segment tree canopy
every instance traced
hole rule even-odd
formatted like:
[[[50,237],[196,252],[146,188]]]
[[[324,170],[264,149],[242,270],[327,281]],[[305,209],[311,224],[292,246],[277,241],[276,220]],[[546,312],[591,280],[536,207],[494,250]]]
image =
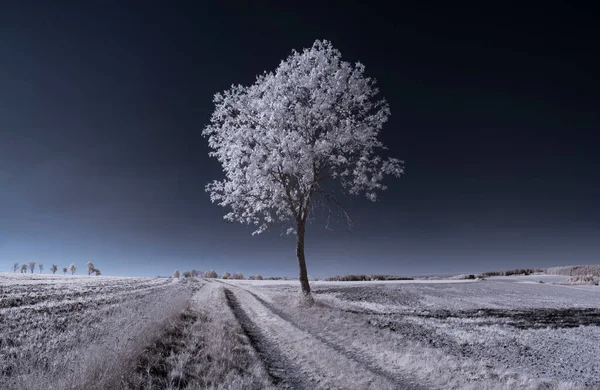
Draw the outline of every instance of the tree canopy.
[[[386,147],[376,138],[391,112],[385,99],[375,99],[378,92],[373,79],[364,76],[365,67],[360,63],[353,65],[341,60],[341,54],[327,41],[316,41],[312,47],[301,52],[294,51],[274,72],[265,72],[250,86],[233,85],[230,89],[214,96],[215,109],[210,123],[203,132],[213,150],[210,155],[217,158],[223,167],[226,179],[214,181],[206,186],[212,201],[232,208],[225,216],[227,220],[250,224],[256,227],[255,233],[262,233],[271,223],[293,221],[290,232],[295,232],[298,221],[306,220],[314,195],[322,195],[326,199],[333,199],[324,184],[331,179],[339,179],[345,193],[353,195],[363,193],[372,201],[376,200],[376,192],[386,188],[382,183],[383,176],[390,174],[399,177],[403,171],[401,161],[391,158],[383,159],[376,153]]]

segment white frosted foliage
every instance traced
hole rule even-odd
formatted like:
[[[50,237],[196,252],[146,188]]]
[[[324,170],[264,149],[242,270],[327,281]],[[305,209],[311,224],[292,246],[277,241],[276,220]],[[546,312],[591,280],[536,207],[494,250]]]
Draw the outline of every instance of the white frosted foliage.
[[[376,201],[376,192],[386,188],[381,182],[385,175],[401,176],[403,169],[400,161],[392,158],[384,160],[377,153],[385,148],[377,138],[390,113],[387,101],[375,98],[378,92],[373,79],[364,76],[365,67],[359,63],[353,65],[341,60],[341,54],[327,41],[316,41],[312,47],[301,52],[295,51],[272,72],[264,73],[250,86],[235,85],[214,97],[215,108],[210,123],[203,132],[213,150],[210,155],[217,158],[224,170],[225,178],[206,185],[212,201],[231,209],[224,219],[256,226],[254,233],[261,233],[272,223],[292,222],[288,232],[295,232],[297,226],[306,220],[315,198],[332,199],[323,185],[328,181],[338,179],[344,192],[352,195],[363,194],[372,201]]]

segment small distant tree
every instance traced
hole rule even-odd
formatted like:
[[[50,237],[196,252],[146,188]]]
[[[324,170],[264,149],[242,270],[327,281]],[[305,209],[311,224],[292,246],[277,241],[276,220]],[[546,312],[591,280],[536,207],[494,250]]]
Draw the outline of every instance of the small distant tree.
[[[33,273],[36,265],[36,264],[37,263],[32,261],[28,263],[28,267],[31,272],[32,273]]]
[[[19,268],[20,267],[18,263],[15,262],[13,265],[13,270],[15,274],[16,272]]]
[[[211,270],[208,271],[204,273],[204,278],[217,278],[218,276],[216,272],[217,271]]]
[[[21,273],[26,273],[28,268],[28,265],[26,264],[22,264],[20,268],[21,269]]]
[[[55,274],[58,269],[57,265],[53,264],[50,269],[53,275],[54,274]]]
[[[42,264],[38,264],[39,272],[42,273],[44,268],[44,265]]]
[[[307,220],[314,215],[315,207],[323,207],[327,214],[336,209],[350,227],[350,219],[336,198],[335,187],[347,195],[365,194],[370,201],[376,201],[378,191],[385,190],[382,180],[387,175],[400,177],[403,172],[402,162],[393,158],[386,159],[378,154],[386,148],[379,139],[380,131],[390,115],[388,103],[377,96],[379,91],[374,80],[365,76],[365,67],[360,63],[352,64],[341,59],[341,53],[328,41],[316,40],[312,47],[301,52],[293,51],[289,57],[280,63],[276,70],[259,75],[251,86],[234,85],[223,93],[217,93],[214,97],[215,108],[208,126],[202,131],[212,151],[208,155],[216,158],[222,166],[225,178],[209,183],[206,187],[212,201],[231,210],[224,217],[227,221],[253,225],[257,234],[266,231],[271,224],[282,223],[287,225],[287,232],[296,235],[296,254],[298,261],[301,290],[308,303],[312,302],[305,258],[305,233]]]
[[[183,272],[183,277],[186,278],[191,278],[192,276],[192,275],[191,271],[187,271]]]
[[[75,264],[71,264],[69,267],[70,272],[71,270],[72,275],[76,272],[77,268]]]
[[[96,276],[101,276],[101,272],[100,269],[94,268],[92,272],[95,273]]]
[[[231,274],[229,272],[225,272],[222,276],[222,279],[229,279],[231,278]]]
[[[86,265],[88,273],[88,275],[92,275],[90,274],[94,273],[95,268],[93,263],[90,260]]]
[[[67,267],[64,267],[62,268],[63,274],[66,274],[67,270],[68,271]]]
[[[262,276],[259,274],[255,276],[255,280],[264,280]]]
[[[243,280],[244,278],[244,277],[243,273],[235,273],[232,278],[234,279]]]
[[[176,269],[173,273],[173,275],[172,275],[174,279],[179,279],[180,277],[180,273],[178,269]]]

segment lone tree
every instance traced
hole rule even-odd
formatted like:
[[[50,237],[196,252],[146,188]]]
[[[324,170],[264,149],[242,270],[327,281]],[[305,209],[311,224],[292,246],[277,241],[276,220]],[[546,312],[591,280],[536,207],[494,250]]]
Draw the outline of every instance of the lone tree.
[[[19,263],[15,262],[13,265],[13,270],[15,274],[16,272],[19,268]]]
[[[90,261],[91,262],[87,262],[86,267],[87,267],[88,275],[90,275],[95,272],[95,268],[94,264]]]
[[[66,274],[67,270],[68,270],[67,267],[64,267],[62,268],[63,274]]]
[[[69,267],[70,272],[71,270],[72,276],[75,273],[77,268],[75,264],[71,264]]]
[[[311,301],[304,249],[305,228],[308,217],[314,215],[314,205],[323,205],[330,214],[333,209],[339,210],[350,226],[350,219],[334,196],[333,182],[337,180],[343,193],[352,195],[365,194],[370,201],[376,201],[376,192],[386,188],[381,182],[385,175],[400,176],[403,172],[402,161],[392,158],[384,159],[377,154],[386,148],[377,138],[390,113],[387,101],[375,98],[378,92],[373,79],[364,76],[365,67],[360,63],[352,64],[342,61],[340,52],[327,41],[316,41],[311,48],[299,53],[295,51],[272,72],[260,74],[255,83],[249,86],[235,85],[214,97],[215,108],[210,124],[202,131],[213,151],[209,153],[221,163],[225,175],[224,179],[211,182],[206,187],[212,201],[232,210],[223,217],[229,221],[254,225],[256,229],[253,234],[263,233],[272,223],[290,224],[287,232],[296,234],[296,249],[302,293]]]
[[[55,274],[58,269],[57,265],[53,264],[50,269],[53,275],[54,274]]]
[[[31,273],[33,273],[35,268],[36,262],[31,261],[31,262],[28,263],[28,267]]]
[[[22,264],[20,268],[21,272],[22,273],[26,273],[28,268],[28,265],[26,264]]]
[[[173,275],[172,275],[174,279],[179,279],[180,277],[180,273],[178,269],[176,269],[173,273]]]
[[[42,264],[38,264],[39,272],[42,273],[44,268],[44,265]]]

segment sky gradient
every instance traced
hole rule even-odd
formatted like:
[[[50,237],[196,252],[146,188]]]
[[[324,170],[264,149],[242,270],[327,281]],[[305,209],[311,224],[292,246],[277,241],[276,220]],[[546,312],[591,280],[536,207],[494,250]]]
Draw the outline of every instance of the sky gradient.
[[[375,204],[356,197],[347,205],[356,227],[351,234],[341,225],[328,232],[319,218],[307,227],[306,252],[309,276],[318,277],[352,273],[427,274],[473,272],[509,268],[598,263],[600,256],[600,135],[600,85],[595,10],[554,5],[541,9],[407,8],[402,11],[355,5],[325,9],[320,6],[219,5],[195,2],[150,6],[146,2],[126,7],[119,2],[46,3],[4,2],[0,11],[0,121],[0,271],[10,271],[13,263],[30,261],[63,267],[74,261],[81,268],[90,260],[107,275],[142,276],[169,275],[173,270],[202,269],[279,276],[297,276],[294,238],[282,236],[279,228],[258,236],[251,236],[252,228],[222,221],[226,210],[211,203],[203,186],[222,175],[217,161],[208,157],[209,148],[201,133],[213,110],[212,96],[235,83],[250,84],[263,70],[272,70],[293,50],[311,46],[315,39],[329,39],[347,61],[365,63],[367,76],[375,78],[393,113],[380,135],[390,154],[406,162],[406,176],[387,180],[389,187]]]

